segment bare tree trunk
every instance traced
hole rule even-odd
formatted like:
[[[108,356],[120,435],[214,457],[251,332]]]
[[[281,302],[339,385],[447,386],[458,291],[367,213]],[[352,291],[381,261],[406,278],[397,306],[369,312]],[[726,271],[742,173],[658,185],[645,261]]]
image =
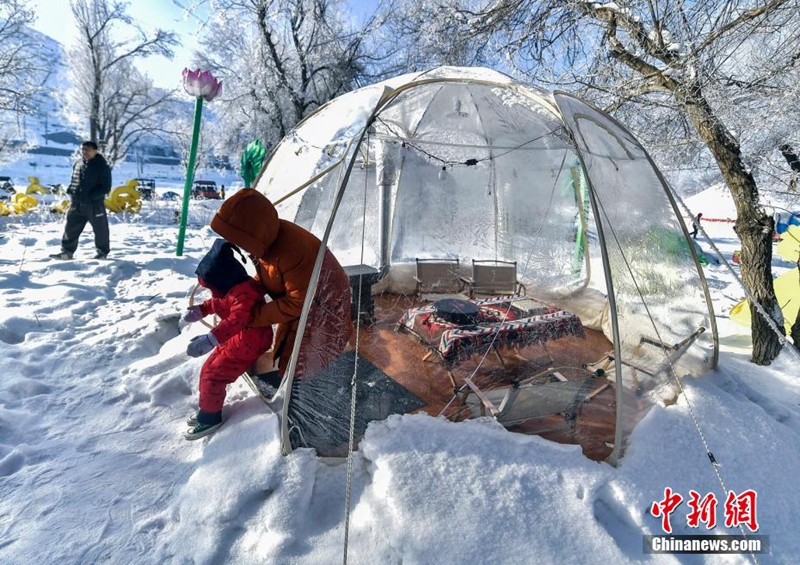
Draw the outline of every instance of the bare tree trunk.
[[[742,243],[740,263],[743,282],[766,312],[771,315],[779,307],[775,295],[771,270],[772,256],[772,236],[774,229],[774,220],[763,211],[759,205],[757,186],[753,177],[742,162],[740,145],[716,116],[699,88],[695,86],[689,93],[680,89],[676,93],[697,131],[710,150],[733,197],[737,212],[737,218],[734,228]],[[781,348],[779,338],[751,303],[751,329],[753,345],[752,362],[766,366],[777,356]]]
[[[90,128],[90,140],[98,144],[99,119],[100,113],[100,96],[99,89],[96,88],[91,94]],[[95,85],[97,85],[99,81],[95,80]]]

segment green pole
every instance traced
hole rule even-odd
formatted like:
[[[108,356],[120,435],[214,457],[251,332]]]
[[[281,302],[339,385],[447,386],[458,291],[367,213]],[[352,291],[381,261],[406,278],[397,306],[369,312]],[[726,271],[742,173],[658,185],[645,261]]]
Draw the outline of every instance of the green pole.
[[[193,128],[189,159],[184,190],[180,223],[178,237],[176,256],[182,256],[185,236],[188,212],[188,207],[195,166],[202,111],[203,97],[197,97],[195,107]]]

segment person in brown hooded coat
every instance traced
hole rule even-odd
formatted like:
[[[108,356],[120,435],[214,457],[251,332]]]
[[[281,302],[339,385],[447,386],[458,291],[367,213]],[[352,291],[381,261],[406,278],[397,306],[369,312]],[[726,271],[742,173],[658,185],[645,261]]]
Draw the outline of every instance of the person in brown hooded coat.
[[[240,190],[226,200],[212,219],[210,226],[220,236],[248,252],[256,268],[256,279],[272,300],[255,307],[250,325],[256,327],[278,324],[272,353],[280,374],[284,375],[290,361],[301,315],[321,242],[317,237],[294,223],[279,219],[274,205],[258,191],[249,188]],[[330,250],[326,249],[295,372],[295,377],[310,376],[324,368],[345,349],[353,331],[350,315],[351,295],[349,278]]]

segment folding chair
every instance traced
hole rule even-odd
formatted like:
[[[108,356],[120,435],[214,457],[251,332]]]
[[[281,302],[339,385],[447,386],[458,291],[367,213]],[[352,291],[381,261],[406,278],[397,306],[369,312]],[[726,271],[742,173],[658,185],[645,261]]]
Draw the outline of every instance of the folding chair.
[[[518,386],[509,386],[486,391],[482,391],[471,385],[471,390],[463,401],[474,417],[491,416],[506,428],[519,425],[531,419],[544,417],[561,413],[574,433],[579,408],[605,389],[607,384],[597,388],[598,378],[593,375],[573,380],[560,379],[555,382],[522,384]]]
[[[517,279],[516,261],[488,260],[472,260],[472,278],[461,277],[461,282],[469,288],[469,296],[472,297],[476,294],[518,294],[525,291],[525,287]]]
[[[416,259],[416,273],[414,277],[416,284],[416,293],[418,297],[425,299],[422,293],[433,293],[438,295],[447,294],[459,294],[463,287],[458,271],[459,267],[459,259]],[[441,296],[437,296],[433,299],[443,298]]]
[[[671,366],[684,354],[700,335],[705,332],[706,328],[701,326],[691,334],[682,340],[674,344],[669,344],[647,336],[641,335],[638,343],[624,360],[620,360],[620,364],[628,368],[636,394],[641,393],[638,372],[655,379],[659,373],[672,370]],[[613,350],[606,353],[597,361],[590,363],[584,364],[584,368],[605,376],[611,381],[615,381],[615,370],[614,366],[617,361]],[[644,345],[655,347],[655,351],[645,352]]]

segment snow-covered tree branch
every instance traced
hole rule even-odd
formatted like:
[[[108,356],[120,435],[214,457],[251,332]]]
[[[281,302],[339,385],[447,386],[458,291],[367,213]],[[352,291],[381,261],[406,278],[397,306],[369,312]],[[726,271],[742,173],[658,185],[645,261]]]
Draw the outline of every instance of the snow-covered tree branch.
[[[334,0],[207,0],[214,18],[207,25],[203,40],[203,51],[197,54],[199,66],[213,69],[224,79],[226,89],[220,102],[220,117],[229,146],[240,148],[257,137],[269,147],[278,141],[307,114],[333,98],[356,87],[368,75],[370,83],[387,69],[380,66],[389,50],[371,49],[368,44],[386,20],[376,13],[359,28],[351,24],[342,6]]]
[[[32,101],[49,75],[48,62],[41,59],[36,41],[28,28],[34,22],[34,15],[27,3],[20,0],[0,0],[0,153],[7,157],[13,152],[8,143],[15,134],[17,120],[24,114],[33,112]]]

